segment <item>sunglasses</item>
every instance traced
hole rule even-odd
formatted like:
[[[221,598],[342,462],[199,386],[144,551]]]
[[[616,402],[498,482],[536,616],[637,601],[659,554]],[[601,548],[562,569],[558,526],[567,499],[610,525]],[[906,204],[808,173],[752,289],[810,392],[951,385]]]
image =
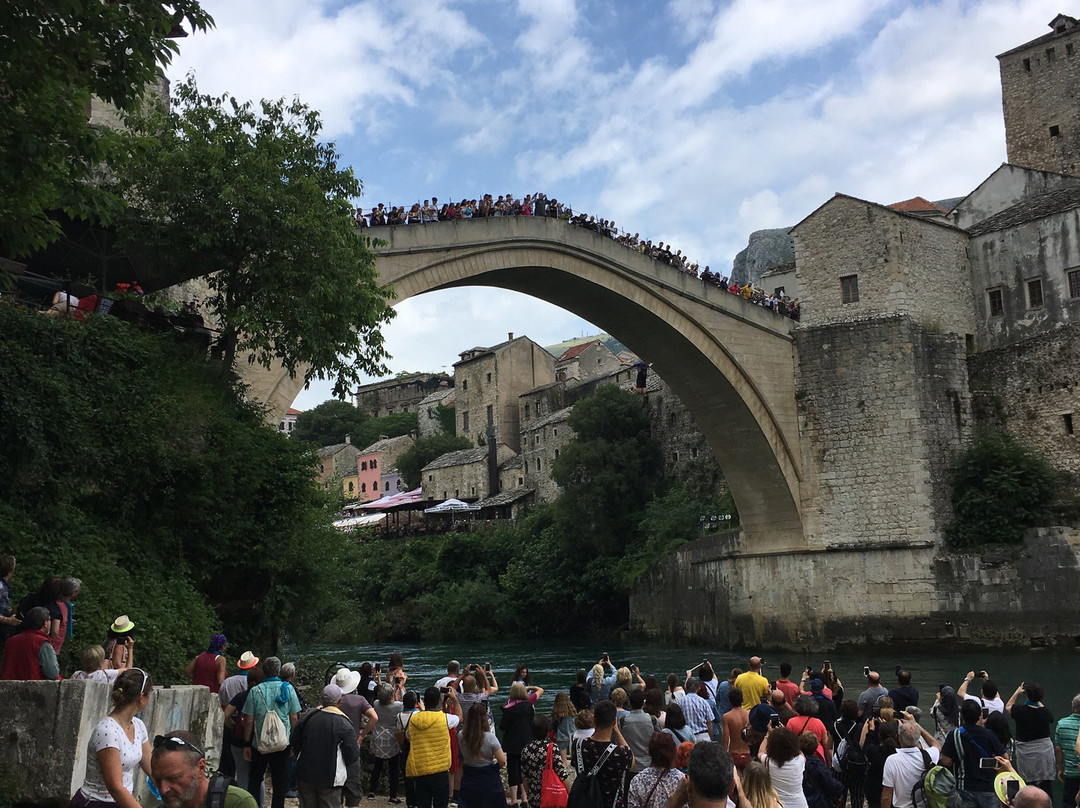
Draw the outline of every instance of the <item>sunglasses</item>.
[[[142,674],[142,681],[139,695],[141,696],[145,694],[148,682],[148,674],[141,668],[133,667],[121,674],[121,677],[128,678],[130,673],[137,672]],[[122,686],[118,678],[116,688],[118,689]]]
[[[172,736],[158,735],[154,738],[153,745],[153,749],[165,749],[165,751],[175,751],[185,749],[190,749],[194,751],[201,757],[205,757],[205,752],[197,746],[177,736]]]

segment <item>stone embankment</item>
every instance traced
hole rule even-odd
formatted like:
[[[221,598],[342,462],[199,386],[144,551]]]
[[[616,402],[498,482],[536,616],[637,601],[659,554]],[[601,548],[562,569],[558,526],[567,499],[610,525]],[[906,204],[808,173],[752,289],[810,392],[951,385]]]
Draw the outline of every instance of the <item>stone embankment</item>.
[[[46,806],[66,806],[85,776],[88,741],[95,725],[109,713],[111,686],[98,682],[66,680],[60,682],[0,681],[0,795],[13,803]],[[150,737],[177,729],[187,729],[203,741],[211,766],[216,767],[219,758],[222,729],[222,713],[217,697],[204,686],[186,686],[155,688],[146,710],[141,715]],[[144,806],[157,806],[157,801],[150,797],[144,777],[136,776],[136,796]]]

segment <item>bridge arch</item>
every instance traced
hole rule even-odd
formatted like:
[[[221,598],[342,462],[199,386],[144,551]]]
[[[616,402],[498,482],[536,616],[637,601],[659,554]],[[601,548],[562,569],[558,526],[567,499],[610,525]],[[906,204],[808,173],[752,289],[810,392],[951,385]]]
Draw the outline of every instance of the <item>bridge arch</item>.
[[[650,362],[692,414],[723,468],[740,513],[747,550],[758,552],[804,548],[799,489],[802,477],[794,387],[793,323],[592,232],[552,219],[533,217],[496,218],[370,229],[370,235],[386,243],[377,248],[380,281],[394,286],[398,301],[436,290],[467,286],[489,286],[520,292],[550,302],[603,328]],[[276,379],[278,395],[300,390],[300,381]]]

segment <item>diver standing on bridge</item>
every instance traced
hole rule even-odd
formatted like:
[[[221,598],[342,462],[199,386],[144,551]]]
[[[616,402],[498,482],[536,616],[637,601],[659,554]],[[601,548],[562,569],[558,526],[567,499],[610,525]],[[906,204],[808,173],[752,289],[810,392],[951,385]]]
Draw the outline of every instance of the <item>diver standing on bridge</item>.
[[[647,363],[643,361],[640,361],[634,365],[637,369],[637,375],[635,384],[632,390],[636,393],[644,395],[646,391],[647,379],[647,371],[651,363]]]

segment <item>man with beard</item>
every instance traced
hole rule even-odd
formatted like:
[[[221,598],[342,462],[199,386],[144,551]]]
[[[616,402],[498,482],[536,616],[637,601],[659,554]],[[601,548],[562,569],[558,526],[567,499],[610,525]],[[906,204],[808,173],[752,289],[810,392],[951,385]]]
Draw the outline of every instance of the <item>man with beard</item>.
[[[161,795],[162,802],[165,808],[257,808],[257,803],[249,793],[238,787],[229,785],[227,778],[217,777],[208,781],[205,754],[195,737],[190,732],[178,730],[154,738],[151,762],[152,777]]]

